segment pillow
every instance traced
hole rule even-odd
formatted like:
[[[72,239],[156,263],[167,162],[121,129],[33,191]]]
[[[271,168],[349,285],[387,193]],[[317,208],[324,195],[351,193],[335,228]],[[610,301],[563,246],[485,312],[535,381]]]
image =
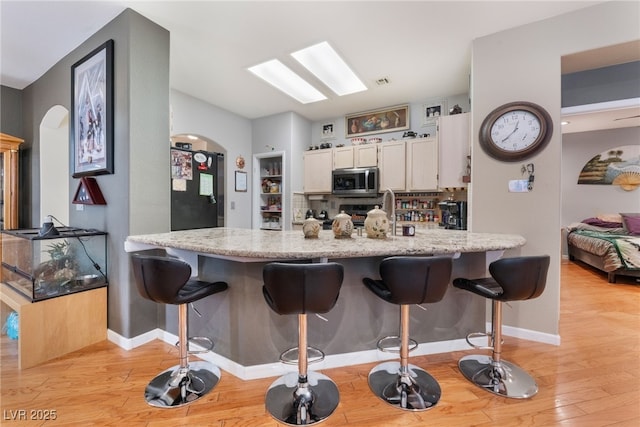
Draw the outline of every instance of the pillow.
[[[621,213],[625,230],[631,235],[640,236],[640,213]]]
[[[620,222],[615,222],[605,221],[597,217],[592,217],[594,218],[588,218],[581,221],[582,223],[596,226],[606,228],[622,228],[623,226],[621,216],[620,218]]]
[[[622,220],[621,215],[623,214],[613,213],[601,213],[603,214],[598,214],[597,213],[596,218],[602,221],[609,222],[618,223],[622,223]]]

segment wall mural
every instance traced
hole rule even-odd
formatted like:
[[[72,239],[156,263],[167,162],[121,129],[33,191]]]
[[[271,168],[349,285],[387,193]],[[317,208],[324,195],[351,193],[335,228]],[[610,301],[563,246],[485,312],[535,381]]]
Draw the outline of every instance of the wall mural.
[[[594,157],[585,164],[579,175],[578,184],[615,185],[619,185],[624,191],[631,191],[636,189],[640,184],[640,145],[627,145],[604,151]]]

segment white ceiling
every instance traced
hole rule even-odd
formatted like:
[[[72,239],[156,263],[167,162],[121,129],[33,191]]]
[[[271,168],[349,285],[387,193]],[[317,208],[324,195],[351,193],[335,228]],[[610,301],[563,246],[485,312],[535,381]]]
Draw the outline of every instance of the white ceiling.
[[[46,71],[126,8],[130,7],[171,32],[170,87],[250,119],[292,110],[312,121],[318,121],[368,109],[441,98],[447,96],[468,93],[472,39],[601,3],[597,1],[500,1],[496,2],[476,1],[353,1],[349,2],[203,1],[14,1],[0,0],[0,84],[21,90],[41,77]],[[343,97],[336,96],[292,60],[289,53],[326,39],[344,57],[368,87],[367,91]],[[245,68],[272,58],[278,58],[313,83],[330,98],[326,101],[302,105],[256,78]],[[389,78],[390,84],[379,87],[374,81],[383,77]]]

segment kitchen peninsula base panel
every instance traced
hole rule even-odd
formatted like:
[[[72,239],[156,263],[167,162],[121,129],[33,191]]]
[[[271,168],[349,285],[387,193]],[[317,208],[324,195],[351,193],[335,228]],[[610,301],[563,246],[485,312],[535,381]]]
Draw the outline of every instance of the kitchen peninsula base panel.
[[[262,294],[262,270],[267,262],[240,262],[204,256],[199,256],[199,273],[202,280],[225,280],[230,286],[226,293],[209,297],[197,302],[196,307],[204,316],[190,315],[190,336],[210,336],[215,342],[214,353],[245,367],[277,363],[281,352],[297,345],[297,322],[295,316],[279,316],[269,309]],[[384,336],[398,334],[399,322],[397,307],[380,300],[362,284],[362,277],[379,277],[378,266],[383,257],[329,259],[343,264],[345,276],[339,298],[334,308],[321,317],[308,316],[308,344],[324,351],[328,357],[357,352],[375,350],[377,341]],[[411,306],[411,338],[420,343],[444,342],[463,339],[470,332],[483,331],[485,326],[485,304],[483,300],[450,286],[441,302],[420,307]],[[454,260],[453,277],[479,277],[486,274],[486,253],[467,253]],[[167,331],[176,334],[177,330],[175,307],[167,306]],[[345,359],[344,365],[352,364]]]

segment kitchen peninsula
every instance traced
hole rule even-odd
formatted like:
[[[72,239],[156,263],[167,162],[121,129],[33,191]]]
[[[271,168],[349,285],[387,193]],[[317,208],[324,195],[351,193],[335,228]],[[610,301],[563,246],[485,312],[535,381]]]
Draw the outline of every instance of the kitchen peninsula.
[[[127,252],[161,249],[188,262],[201,280],[226,281],[230,289],[221,295],[209,297],[195,304],[204,317],[190,316],[190,335],[209,335],[215,342],[213,361],[223,369],[245,379],[279,375],[284,369],[278,361],[280,352],[297,344],[297,316],[278,316],[269,309],[262,295],[262,267],[271,261],[319,262],[336,261],[344,266],[344,281],[336,307],[321,318],[309,316],[309,343],[327,353],[325,361],[311,367],[317,369],[373,361],[395,355],[376,351],[376,342],[380,337],[398,334],[398,312],[396,307],[377,298],[362,284],[362,277],[378,277],[378,264],[385,256],[402,255],[449,255],[453,257],[453,277],[486,275],[487,264],[501,256],[504,250],[517,249],[525,244],[525,239],[517,235],[417,228],[415,237],[390,236],[386,239],[372,239],[354,234],[350,239],[335,239],[331,231],[321,231],[318,239],[305,239],[301,231],[274,232],[270,231],[227,228],[213,228],[144,235],[129,236],[124,244]],[[485,323],[485,301],[451,286],[440,303],[411,309],[412,338],[421,344],[412,354],[424,354],[467,348],[463,338],[470,332],[483,331]],[[166,306],[166,331],[173,334],[177,332],[177,312],[173,306]]]

